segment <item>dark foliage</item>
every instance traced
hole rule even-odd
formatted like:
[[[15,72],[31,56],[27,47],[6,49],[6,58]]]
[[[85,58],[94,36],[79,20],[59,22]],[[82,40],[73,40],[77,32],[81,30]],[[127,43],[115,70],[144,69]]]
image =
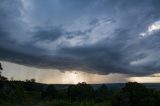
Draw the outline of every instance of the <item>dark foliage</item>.
[[[3,70],[1,63],[0,64],[0,81],[5,81],[9,80],[5,77],[1,75],[1,70]]]
[[[96,106],[147,106],[158,106],[160,99],[160,92],[159,90],[149,89],[147,88],[142,84],[135,82],[130,82],[126,83],[124,87],[122,89],[114,90],[109,90],[105,84],[101,85],[99,88],[95,89],[90,85],[85,83],[86,82],[79,83],[76,85],[70,85],[66,88],[60,89],[56,89],[55,86],[57,85],[48,84],[50,85],[44,84],[36,83],[34,79],[23,81],[7,81],[4,76],[0,76],[0,106],[28,106],[28,105],[32,106],[38,101],[53,105],[58,104],[55,106],[59,106],[61,103],[61,106],[65,106],[67,103],[67,106],[73,105],[73,106],[78,104],[80,106],[84,106],[80,103],[82,103],[86,106],[91,106],[89,105]]]
[[[0,70],[3,70],[1,63],[0,64]]]
[[[41,96],[42,96],[42,99],[47,99],[45,98],[49,99],[53,99],[57,97],[58,93],[54,86],[55,85],[50,85],[46,86],[43,88]]]
[[[104,84],[103,84],[96,90],[95,91],[95,98],[96,102],[102,102],[106,100],[107,100],[108,96],[108,89],[106,85]]]
[[[92,87],[92,86],[89,85],[84,82],[80,83],[76,84],[78,85],[70,85],[68,88],[68,95],[71,99],[72,100],[82,100],[93,99],[94,97],[94,91]]]
[[[135,82],[128,82],[122,90],[121,92],[115,94],[115,95],[112,100],[112,105],[115,106],[157,106],[157,104],[160,99],[160,94],[159,94],[160,92],[156,90],[146,88],[145,86],[139,83]]]

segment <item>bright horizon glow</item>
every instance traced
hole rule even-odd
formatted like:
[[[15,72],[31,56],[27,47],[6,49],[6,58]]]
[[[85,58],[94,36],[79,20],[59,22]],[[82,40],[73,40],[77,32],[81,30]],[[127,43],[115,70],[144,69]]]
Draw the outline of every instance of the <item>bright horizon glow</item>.
[[[156,83],[160,82],[160,78],[159,76],[160,74],[154,74],[149,76],[137,77],[130,77],[124,74],[120,74],[116,73],[114,74],[102,75],[89,73],[78,71],[69,71],[61,72],[60,70],[46,69],[40,69],[32,67],[22,66],[24,65],[19,65],[14,63],[6,62],[4,62],[3,60],[2,65],[4,69],[1,74],[5,76],[10,80],[11,77],[14,77],[14,80],[20,80],[25,81],[25,79],[29,79],[34,78],[36,79],[36,82],[51,84],[76,84],[80,82],[85,82],[89,84],[94,84],[111,83],[124,83],[130,81],[135,81],[141,83]]]
[[[112,83],[115,83],[126,82],[126,80],[127,76],[122,74],[114,74],[102,75],[90,73],[85,72],[81,71],[67,71],[63,72],[59,70],[53,69],[40,69],[32,67],[22,66],[24,65],[19,65],[14,63],[6,62],[2,61],[4,62],[1,62],[4,69],[1,74],[5,76],[10,80],[12,76],[14,79],[15,80],[20,80],[24,81],[27,79],[35,78],[36,80],[36,82],[51,84],[76,84],[80,82],[85,82],[91,84]]]
[[[133,82],[146,83],[160,83],[160,77],[155,77],[149,76],[147,77],[133,77],[129,78],[129,81]]]

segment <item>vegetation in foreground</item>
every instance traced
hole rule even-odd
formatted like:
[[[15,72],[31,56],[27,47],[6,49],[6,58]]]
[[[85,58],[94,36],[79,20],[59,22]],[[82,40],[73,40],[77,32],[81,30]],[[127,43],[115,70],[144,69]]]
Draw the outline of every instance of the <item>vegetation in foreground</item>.
[[[32,82],[12,81],[0,81],[0,106],[157,106],[158,103],[159,105],[160,97],[160,92],[159,90],[149,89],[144,86],[144,85],[134,82],[130,82],[126,83],[124,88],[116,90],[112,90],[108,89],[106,85],[101,85],[99,88],[95,89],[90,85],[85,83],[80,83],[76,85],[68,85],[68,87],[63,89],[55,89],[54,85],[48,85]]]
[[[92,86],[83,82],[76,85],[66,85],[66,87],[57,89],[55,87],[57,86],[50,84],[51,85],[36,83],[34,79],[23,81],[13,81],[13,79],[9,81],[8,81],[6,77],[2,76],[1,77],[1,72],[0,74],[0,106],[158,106],[160,99],[160,91],[156,89],[150,89],[146,88],[143,84],[140,84],[136,82],[130,82],[126,83],[124,87],[120,89],[116,90],[108,89],[106,85],[104,84],[97,88],[96,89]],[[2,69],[1,65],[0,64],[0,69]]]

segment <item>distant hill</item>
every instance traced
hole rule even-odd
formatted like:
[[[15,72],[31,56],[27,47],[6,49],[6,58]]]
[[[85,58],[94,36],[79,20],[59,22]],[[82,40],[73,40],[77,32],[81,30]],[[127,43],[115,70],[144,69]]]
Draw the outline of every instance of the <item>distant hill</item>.
[[[105,84],[108,88],[109,89],[120,89],[124,87],[125,85],[125,83],[108,83],[110,84]],[[160,83],[141,83],[144,85],[148,88],[155,89],[160,89]],[[70,85],[72,84],[52,84],[55,85],[56,88],[59,89],[65,89]],[[95,89],[99,88],[102,84],[89,84]]]
[[[110,89],[120,89],[124,87],[125,85],[125,83],[109,83],[111,84],[106,84],[109,90]],[[141,83],[144,85],[148,88],[153,89],[160,89],[160,83]],[[92,85],[95,89],[101,85],[102,84],[92,84]]]

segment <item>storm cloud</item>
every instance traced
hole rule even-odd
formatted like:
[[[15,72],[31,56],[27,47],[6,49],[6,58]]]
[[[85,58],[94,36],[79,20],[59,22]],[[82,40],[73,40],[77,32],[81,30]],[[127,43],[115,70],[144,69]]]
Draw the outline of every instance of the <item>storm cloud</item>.
[[[103,74],[116,73],[120,73],[134,75],[147,75],[160,72],[160,13],[160,4],[159,0],[93,0],[68,0],[70,1],[62,0],[2,0],[0,3],[0,60],[7,61],[34,67],[42,68],[59,69],[63,71],[73,70],[86,71],[84,72]]]

